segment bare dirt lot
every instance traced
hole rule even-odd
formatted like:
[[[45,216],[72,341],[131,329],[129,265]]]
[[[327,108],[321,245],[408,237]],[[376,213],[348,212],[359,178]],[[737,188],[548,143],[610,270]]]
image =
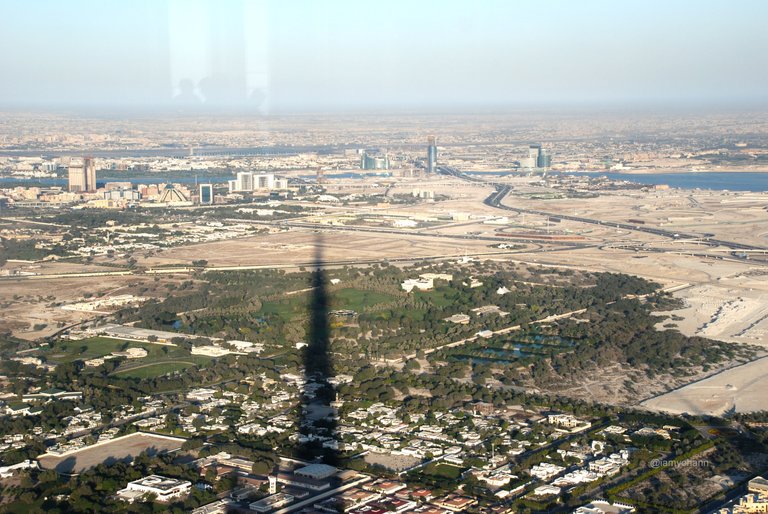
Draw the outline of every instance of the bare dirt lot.
[[[685,300],[685,308],[667,313],[684,319],[675,321],[680,331],[687,335],[697,335],[714,339],[735,342],[741,342],[768,346],[768,291],[763,277],[745,274],[734,277],[723,277],[715,284],[708,284],[696,286],[686,291],[681,291],[678,296]]]
[[[711,377],[691,384],[671,392],[646,401],[640,404],[650,409],[669,412],[675,414],[687,413],[694,415],[721,415],[731,412],[748,412],[768,410],[768,358],[764,358],[724,371]]]
[[[147,259],[140,260],[141,265],[152,266],[172,264],[187,264],[195,259],[203,259],[208,261],[209,266],[248,266],[285,264],[310,265],[320,255],[324,261],[378,261],[386,259],[432,257],[452,255],[460,256],[467,252],[492,252],[489,242],[468,240],[458,243],[454,240],[434,237],[409,236],[406,230],[400,234],[375,234],[363,232],[339,232],[331,231],[315,232],[304,228],[282,233],[170,249]]]
[[[93,319],[98,313],[67,310],[61,308],[62,305],[97,298],[104,298],[117,295],[130,295],[161,298],[168,294],[164,285],[170,282],[177,282],[191,277],[181,274],[177,276],[165,276],[159,278],[143,275],[105,276],[86,276],[66,278],[47,278],[43,276],[26,279],[3,279],[0,283],[0,305],[2,312],[0,319],[0,331],[11,331],[14,336],[29,340],[49,336],[63,327]],[[48,275],[69,272],[64,270],[55,264],[49,264],[40,272]]]
[[[143,452],[154,454],[178,450],[183,445],[184,439],[145,433],[136,433],[118,438],[60,456],[45,454],[39,457],[40,466],[45,469],[53,469],[61,473],[78,473],[102,463],[113,463],[119,461],[129,461]]]
[[[367,453],[364,458],[365,462],[369,464],[377,464],[394,471],[401,471],[409,468],[421,462],[418,458],[406,455],[398,455],[375,453]]]

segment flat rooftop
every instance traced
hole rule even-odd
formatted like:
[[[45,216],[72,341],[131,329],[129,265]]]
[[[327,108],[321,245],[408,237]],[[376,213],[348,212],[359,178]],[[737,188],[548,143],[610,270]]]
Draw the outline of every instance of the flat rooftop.
[[[165,492],[170,491],[189,482],[185,481],[158,475],[150,475],[131,482],[129,484],[156,489]]]

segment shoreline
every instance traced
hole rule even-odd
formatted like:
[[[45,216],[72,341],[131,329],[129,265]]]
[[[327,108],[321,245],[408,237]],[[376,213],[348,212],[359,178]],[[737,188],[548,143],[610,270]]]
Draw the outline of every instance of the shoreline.
[[[752,173],[761,174],[768,174],[768,168],[760,169],[734,169],[712,170],[696,170],[676,169],[672,170],[665,168],[661,169],[609,170],[550,170],[545,173],[553,173],[565,175],[596,174],[604,174],[608,173],[618,175],[626,175],[630,176],[639,175],[701,175],[725,173],[732,174]],[[534,170],[493,170],[481,171],[473,170],[465,172],[468,174],[477,175],[518,174],[536,174],[545,172]]]
[[[660,175],[664,174],[675,175],[687,175],[691,174],[698,175],[726,173],[732,174],[749,173],[768,173],[768,168],[763,169],[741,169],[695,170],[677,169],[673,170],[665,169],[648,169],[626,170],[608,170],[600,171],[578,172],[561,172],[564,173],[609,173],[623,175]]]

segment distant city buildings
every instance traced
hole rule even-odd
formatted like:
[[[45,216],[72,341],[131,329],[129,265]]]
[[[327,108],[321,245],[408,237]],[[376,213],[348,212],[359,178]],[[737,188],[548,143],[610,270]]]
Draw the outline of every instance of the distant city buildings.
[[[230,193],[235,192],[250,192],[259,190],[266,191],[287,189],[288,185],[287,179],[277,177],[273,174],[256,174],[252,172],[238,172],[235,180],[230,180],[228,183]]]
[[[520,167],[530,169],[538,168],[543,169],[548,169],[551,165],[551,156],[547,150],[542,148],[541,144],[531,144],[528,149],[528,156],[524,158],[520,159]]]
[[[428,199],[434,199],[435,196],[434,191],[430,190],[423,190],[418,188],[414,188],[412,192],[412,196],[417,198]]]
[[[175,188],[172,184],[167,184],[163,190],[160,196],[159,203],[168,204],[185,204],[189,202],[189,201],[186,197],[180,190]]]
[[[364,170],[384,170],[389,169],[389,157],[385,154],[381,156],[372,156],[367,153],[363,153],[361,157],[361,162],[360,167]]]
[[[68,188],[69,192],[81,193],[82,192],[92,192],[96,190],[96,178],[95,163],[93,157],[84,157],[84,158],[71,160],[68,169]]]
[[[141,199],[141,194],[136,190],[129,188],[121,188],[119,189],[111,189],[103,192],[103,196],[105,200],[118,200],[137,201]]]
[[[395,176],[403,178],[417,178],[422,176],[422,170],[418,168],[407,168],[403,169],[400,169],[395,172],[394,175]]]
[[[428,142],[427,153],[427,170],[429,173],[433,173],[436,171],[437,159],[437,155],[436,136],[429,136],[427,142]]]
[[[205,205],[214,204],[214,199],[213,184],[199,184],[199,203]]]

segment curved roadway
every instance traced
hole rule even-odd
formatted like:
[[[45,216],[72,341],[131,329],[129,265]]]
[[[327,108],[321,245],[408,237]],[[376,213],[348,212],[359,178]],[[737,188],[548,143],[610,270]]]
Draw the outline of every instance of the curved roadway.
[[[713,239],[711,234],[689,234],[650,227],[613,221],[606,221],[590,218],[553,213],[542,211],[508,206],[501,203],[503,199],[512,189],[511,185],[485,181],[479,178],[469,176],[453,168],[442,167],[438,170],[444,174],[453,176],[471,182],[482,182],[497,188],[484,200],[485,204],[492,207],[515,212],[545,216],[555,219],[574,221],[584,223],[623,229],[629,231],[642,232],[677,240],[697,240],[712,247],[721,246],[734,250],[747,250],[768,251],[768,248],[717,239]]]

